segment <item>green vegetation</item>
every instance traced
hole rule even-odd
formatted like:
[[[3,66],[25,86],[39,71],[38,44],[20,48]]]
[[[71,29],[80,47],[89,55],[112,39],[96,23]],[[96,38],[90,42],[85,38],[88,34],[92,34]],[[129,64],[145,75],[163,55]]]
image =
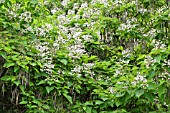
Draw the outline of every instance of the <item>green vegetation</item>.
[[[61,0],[0,0],[0,112],[9,113],[127,113],[166,113],[170,112],[170,59],[170,10],[168,1],[164,0]]]

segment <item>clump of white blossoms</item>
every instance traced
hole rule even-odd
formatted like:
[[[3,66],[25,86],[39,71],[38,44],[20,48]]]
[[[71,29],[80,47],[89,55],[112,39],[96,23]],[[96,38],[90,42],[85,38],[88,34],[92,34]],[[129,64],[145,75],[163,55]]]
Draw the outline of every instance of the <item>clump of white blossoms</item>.
[[[86,50],[85,52],[84,45],[81,45],[82,43],[78,45],[73,45],[66,48],[69,50],[69,56],[76,59],[79,58],[84,54],[85,54]]]
[[[80,8],[79,3],[74,3],[74,5],[73,9],[75,10],[79,8],[79,6]]]
[[[167,47],[163,42],[159,40],[153,39],[151,43],[153,46],[154,44],[154,49],[158,50],[159,49],[165,49]]]
[[[154,66],[153,65],[156,61],[154,58],[148,55],[147,55],[144,60],[144,62],[146,66],[146,68],[149,68],[150,66]]]
[[[81,37],[85,40],[83,41],[89,42],[91,42],[89,41],[93,38],[92,37],[91,35],[84,35]]]
[[[41,62],[42,66],[40,70],[40,71],[45,72],[51,74],[52,74],[52,70],[54,67],[54,65],[52,61],[53,61],[52,57],[54,53],[52,52],[50,47],[48,45],[50,44],[47,42],[40,42],[38,39],[36,42],[32,42],[34,43],[37,50],[39,50],[40,53],[37,55],[42,58],[39,60]]]
[[[142,87],[142,88],[146,88],[148,86],[147,81],[147,80],[144,75],[142,75],[139,73],[138,72],[136,78],[135,76],[133,83],[132,81],[132,85],[136,86],[137,85],[138,85]],[[141,85],[139,85],[139,84],[140,84]]]
[[[0,0],[0,3],[5,3],[5,0]]]
[[[146,33],[142,35],[145,37],[149,37],[147,36],[154,37],[157,35],[155,34],[159,32],[159,31],[155,29],[152,29],[150,30]]]
[[[108,89],[110,93],[115,94],[117,92],[115,92],[113,87],[109,87]]]
[[[137,22],[137,19],[135,18],[131,18],[131,20],[127,20],[126,23],[119,24],[121,25],[119,26],[118,30],[124,30],[122,31],[126,30],[128,33],[130,31],[138,25],[133,23]]]
[[[46,23],[47,24],[43,25],[40,27],[35,26],[34,30],[37,36],[50,36],[48,35],[50,31],[51,30],[53,29],[53,26],[50,24]]]
[[[57,8],[53,8],[55,9],[51,9],[51,13],[54,14],[60,9]]]
[[[70,2],[70,0],[63,0],[61,3],[62,5],[66,7]]]
[[[122,62],[121,58],[120,61],[116,62],[117,67],[116,68],[114,75],[113,74],[114,77],[123,76],[126,74],[123,66],[123,65],[121,64],[126,62]]]
[[[125,49],[122,51],[122,53],[123,57],[126,58],[130,57],[131,56],[133,51],[129,48]]]
[[[76,75],[78,77],[82,77],[82,75],[86,76],[91,75],[89,76],[93,78],[95,74],[93,70],[92,72],[92,69],[95,64],[93,63],[84,63],[81,65],[77,65],[71,70],[70,75]],[[85,72],[85,75],[82,73]]]
[[[55,50],[59,50],[62,46],[63,43],[64,45],[67,41],[68,40],[64,39],[60,34],[57,39],[57,40],[54,41],[53,46],[55,49]]]
[[[9,11],[9,15],[6,15],[11,19],[16,18],[18,15],[14,12],[16,11],[9,10],[8,13]]]
[[[147,9],[141,8],[137,11],[140,13],[145,14],[143,13],[147,12]]]
[[[23,20],[27,22],[31,22],[32,18],[31,16],[31,12],[28,11],[24,12],[19,16],[21,22]]]

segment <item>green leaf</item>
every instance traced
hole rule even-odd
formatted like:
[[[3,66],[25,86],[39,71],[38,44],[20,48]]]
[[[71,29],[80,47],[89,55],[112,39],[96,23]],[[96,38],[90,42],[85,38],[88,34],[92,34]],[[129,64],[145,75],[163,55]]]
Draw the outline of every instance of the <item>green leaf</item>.
[[[34,86],[34,83],[30,81],[29,82],[29,86]]]
[[[86,111],[86,107],[84,105],[83,110]]]
[[[61,62],[65,65],[67,65],[67,60],[65,59],[61,59],[60,62]]]
[[[160,84],[158,85],[162,85],[167,82],[163,79],[162,81],[160,78]]]
[[[96,105],[99,105],[103,103],[103,101],[97,100],[95,102]]]
[[[148,78],[153,78],[154,77],[156,73],[155,70],[150,70],[148,76],[150,77]]]
[[[118,108],[122,103],[121,101],[117,100],[116,99],[115,103]]]
[[[14,69],[15,74],[19,69],[19,66],[15,66]]]
[[[102,95],[101,99],[104,101],[108,100],[110,98],[104,97]]]
[[[72,97],[64,93],[65,94],[63,94],[66,99],[67,97],[67,99],[72,105],[73,101],[72,103]]]
[[[38,107],[37,105],[31,105],[30,108],[34,108],[34,109]]]
[[[156,83],[151,83],[153,82],[149,83],[148,82],[148,87],[149,91],[151,89],[156,89],[157,85],[156,87]]]
[[[1,51],[0,52],[0,56],[4,58],[5,60],[6,58],[6,53]]]
[[[49,92],[52,91],[54,88],[54,86],[48,87],[50,86],[46,86],[47,93],[51,93]]]
[[[118,93],[117,92],[116,97],[121,97],[125,95],[125,93]]]
[[[45,84],[47,82],[45,80],[41,80],[37,85]]]
[[[39,63],[37,60],[38,67],[39,66],[42,68],[43,67],[40,61]]]
[[[36,73],[40,73],[38,69],[37,68],[33,68],[33,71],[34,69]]]
[[[97,110],[93,109],[92,108],[92,113],[98,113]]]
[[[30,63],[30,65],[34,66],[38,65],[34,62]]]
[[[32,60],[32,58],[31,57],[27,57],[26,55],[25,59],[28,61]]]
[[[85,112],[87,113],[91,113],[92,109],[92,107],[87,107]]]
[[[19,88],[20,88],[23,93],[25,89],[24,86],[20,85]]]
[[[12,66],[15,66],[15,63],[13,62],[6,62],[4,65],[4,67],[8,68]]]
[[[29,71],[29,67],[27,66],[25,66],[25,71],[28,72]]]
[[[53,81],[47,81],[47,82],[50,86],[56,82]]]
[[[161,96],[161,95],[165,93],[166,89],[166,87],[162,85],[158,87],[158,94],[160,98]]]
[[[25,101],[22,101],[18,104],[27,104],[29,102]]]
[[[22,83],[18,80],[19,81],[14,81],[14,83],[18,86],[20,86],[18,85]]]
[[[96,60],[97,58],[98,57],[93,55],[88,59],[91,60]]]
[[[136,59],[139,60],[144,59],[146,55],[141,55]]]
[[[135,93],[135,94],[138,98],[142,95],[144,94],[144,90],[140,89],[142,90],[137,90]]]
[[[32,102],[40,106],[42,105],[40,101],[36,99],[32,99],[34,100]]]
[[[157,63],[160,64],[161,58],[160,54],[159,56],[155,57]]]
[[[87,106],[88,105],[93,105],[93,101],[87,101],[83,104]]]
[[[6,81],[13,81],[17,79],[17,77],[15,76],[10,75],[6,75],[2,77],[1,80]]]
[[[86,113],[91,113],[92,109],[92,107],[84,106],[83,109]]]
[[[7,52],[11,52],[12,50],[12,49],[8,47],[4,47],[4,50]]]
[[[30,3],[35,4],[39,3],[38,2],[38,0],[31,0]]]
[[[154,102],[154,98],[152,94],[148,93],[146,93],[145,92],[144,97],[150,101],[152,104]]]
[[[45,109],[49,109],[51,108],[47,105],[44,105],[44,103],[42,107]]]

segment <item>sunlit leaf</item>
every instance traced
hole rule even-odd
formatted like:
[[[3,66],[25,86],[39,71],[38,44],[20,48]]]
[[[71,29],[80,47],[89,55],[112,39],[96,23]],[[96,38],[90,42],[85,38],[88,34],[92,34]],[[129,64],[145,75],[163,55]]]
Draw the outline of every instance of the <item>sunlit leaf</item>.
[[[73,101],[72,103],[72,97],[64,93],[65,94],[63,94],[66,99],[67,97],[67,99],[72,105]]]
[[[44,87],[46,88],[47,93],[50,93],[54,88],[54,86],[49,87],[51,86],[49,86]]]

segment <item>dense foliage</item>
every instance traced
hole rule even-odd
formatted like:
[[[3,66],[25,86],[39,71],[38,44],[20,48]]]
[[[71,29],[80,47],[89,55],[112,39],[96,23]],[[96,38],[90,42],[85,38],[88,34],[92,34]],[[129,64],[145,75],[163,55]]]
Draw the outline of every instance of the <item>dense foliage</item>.
[[[168,0],[61,0],[0,0],[0,111],[12,113],[90,113],[97,113],[148,112],[156,113],[157,112],[169,112],[170,106],[170,33],[170,10]]]

